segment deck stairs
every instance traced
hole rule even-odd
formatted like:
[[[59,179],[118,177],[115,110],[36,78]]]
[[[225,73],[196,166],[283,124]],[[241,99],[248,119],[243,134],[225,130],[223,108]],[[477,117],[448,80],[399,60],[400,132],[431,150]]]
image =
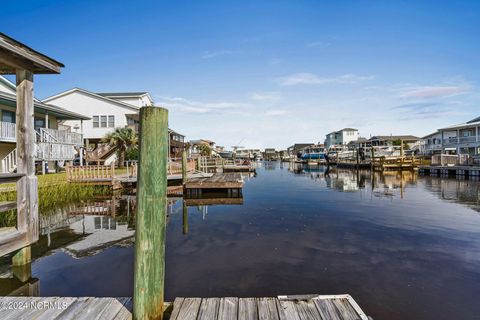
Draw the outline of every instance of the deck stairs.
[[[96,162],[98,163],[103,162],[109,158],[111,156],[117,151],[117,148],[108,144],[99,144],[97,147],[92,150],[87,150],[85,156],[85,161],[89,162]]]

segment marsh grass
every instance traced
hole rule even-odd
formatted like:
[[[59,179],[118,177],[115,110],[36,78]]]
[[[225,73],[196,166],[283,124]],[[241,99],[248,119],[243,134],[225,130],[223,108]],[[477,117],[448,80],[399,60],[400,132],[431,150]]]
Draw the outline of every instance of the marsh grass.
[[[75,203],[79,204],[90,200],[94,197],[111,194],[111,189],[107,186],[83,185],[68,183],[65,173],[51,174],[38,176],[39,194],[39,215],[47,215],[57,209],[63,208]],[[11,227],[16,226],[16,210],[10,210],[0,214],[0,227]],[[15,184],[8,184],[11,186],[5,185],[0,189],[0,202],[5,201],[16,201],[16,195]]]

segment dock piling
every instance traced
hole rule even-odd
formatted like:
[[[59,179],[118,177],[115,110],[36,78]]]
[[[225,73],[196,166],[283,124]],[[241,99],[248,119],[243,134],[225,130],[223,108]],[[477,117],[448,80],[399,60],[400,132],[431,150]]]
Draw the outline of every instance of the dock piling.
[[[168,125],[168,112],[165,108],[153,107],[142,107],[140,111],[140,150],[138,178],[137,199],[138,210],[136,220],[135,248],[134,287],[134,302],[133,319],[163,319],[165,260],[165,236],[167,200],[166,196],[167,186]]]

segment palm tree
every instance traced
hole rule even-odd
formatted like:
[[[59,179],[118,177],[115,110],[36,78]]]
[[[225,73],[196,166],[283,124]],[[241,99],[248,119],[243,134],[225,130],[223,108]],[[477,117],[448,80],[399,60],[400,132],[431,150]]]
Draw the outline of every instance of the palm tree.
[[[102,141],[112,147],[117,149],[118,163],[119,168],[124,166],[125,158],[126,151],[129,150],[138,148],[138,138],[136,132],[131,128],[126,127],[124,128],[117,128],[112,132],[105,135]]]

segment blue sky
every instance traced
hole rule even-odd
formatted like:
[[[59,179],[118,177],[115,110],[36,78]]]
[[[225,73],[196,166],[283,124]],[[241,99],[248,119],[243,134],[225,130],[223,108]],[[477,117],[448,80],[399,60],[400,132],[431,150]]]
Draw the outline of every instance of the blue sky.
[[[345,127],[356,127],[364,137],[379,134],[406,134],[425,135],[440,127],[465,121],[480,115],[480,97],[478,86],[480,79],[480,1],[203,1],[23,1],[3,0],[0,15],[1,31],[64,63],[66,67],[61,75],[37,76],[36,97],[43,98],[73,87],[79,87],[91,91],[149,91],[157,103],[170,109],[170,126],[187,135],[188,139],[206,138],[228,147],[239,143],[249,147],[269,147],[284,148],[296,142],[322,142],[326,133]]]

